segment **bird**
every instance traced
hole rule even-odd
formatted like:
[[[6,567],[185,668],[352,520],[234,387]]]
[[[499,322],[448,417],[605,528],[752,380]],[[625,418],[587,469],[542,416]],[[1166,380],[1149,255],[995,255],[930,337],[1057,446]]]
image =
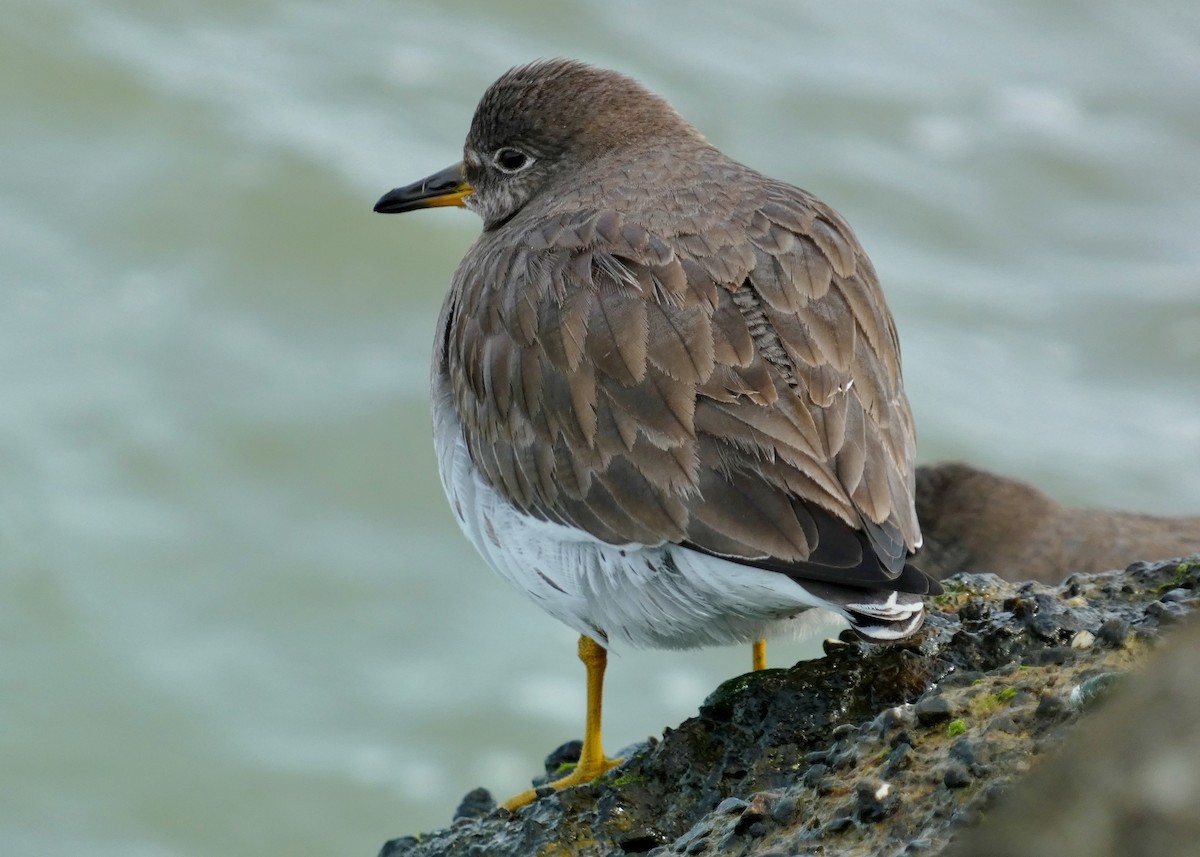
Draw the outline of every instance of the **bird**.
[[[1184,557],[1200,551],[1200,516],[1165,517],[1106,509],[1073,507],[1062,504],[1027,482],[990,472],[963,462],[943,462],[917,466],[915,502],[925,541],[915,560],[924,571],[940,580],[962,571],[990,572],[1010,581],[1034,580],[1056,585],[1075,572],[1092,573],[1123,568],[1132,562]]]
[[[754,645],[754,668],[765,667],[765,638],[811,626],[814,607],[841,615],[865,639],[888,643],[916,633],[924,618],[923,596],[939,593],[940,586],[907,560],[922,542],[914,505],[915,431],[902,383],[898,335],[871,263],[844,217],[806,191],[767,176],[724,155],[666,101],[629,76],[561,57],[513,67],[486,89],[473,115],[460,163],[382,195],[374,211],[394,214],[439,206],[463,206],[482,217],[482,233],[458,265],[438,319],[432,361],[432,430],[440,475],[454,518],[489,566],[548,613],[579,633],[578,653],[587,674],[587,710],[580,761],[570,774],[549,784],[557,790],[589,782],[621,761],[604,755],[601,731],[603,677],[610,647],[686,648],[743,642]],[[529,789],[502,804],[513,811],[538,797]]]

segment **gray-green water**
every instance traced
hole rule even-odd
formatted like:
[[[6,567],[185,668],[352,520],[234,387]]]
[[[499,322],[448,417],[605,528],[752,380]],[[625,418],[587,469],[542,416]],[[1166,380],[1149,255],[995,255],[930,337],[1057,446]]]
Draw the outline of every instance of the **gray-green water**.
[[[197,4],[143,0],[10,0],[0,22],[0,855],[372,855],[384,838],[444,824],[460,794],[479,783],[511,793],[555,743],[578,734],[583,692],[571,635],[491,576],[453,527],[436,479],[427,418],[427,359],[436,310],[454,265],[479,228],[472,214],[444,211],[386,219],[369,212],[379,193],[455,161],[478,94],[506,67],[541,56],[572,55],[628,71],[663,93],[729,154],[820,194],[850,218],[880,271],[901,331],[923,460],[957,456],[1035,480],[1063,499],[1170,513],[1200,511],[1200,15],[1195,2],[835,3],[537,3],[229,0]],[[746,650],[622,654],[610,666],[609,746],[616,748],[686,718],[714,685],[747,665]],[[779,645],[776,664],[805,650]]]

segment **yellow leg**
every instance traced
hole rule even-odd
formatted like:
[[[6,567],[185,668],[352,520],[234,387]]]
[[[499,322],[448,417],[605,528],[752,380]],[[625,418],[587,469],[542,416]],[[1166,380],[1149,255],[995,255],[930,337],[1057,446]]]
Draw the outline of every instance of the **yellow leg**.
[[[601,719],[603,681],[607,658],[607,651],[590,637],[581,636],[578,645],[578,654],[586,669],[587,681],[587,707],[584,738],[579,762],[569,775],[548,784],[555,789],[560,790],[589,782],[621,763],[623,759],[606,759],[602,748]],[[505,801],[502,806],[510,810],[514,810],[531,802],[536,798],[536,790],[529,789]]]
[[[766,649],[766,643],[765,639],[758,639],[753,642],[752,647],[752,669],[756,671],[763,670],[767,668]]]

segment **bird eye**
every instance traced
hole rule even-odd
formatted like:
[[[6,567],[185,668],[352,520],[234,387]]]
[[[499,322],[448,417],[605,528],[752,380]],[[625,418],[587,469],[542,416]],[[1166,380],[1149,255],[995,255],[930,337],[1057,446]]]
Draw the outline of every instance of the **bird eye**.
[[[508,173],[515,173],[527,167],[532,163],[532,159],[523,152],[514,148],[506,147],[497,150],[493,158],[493,163],[502,171]]]

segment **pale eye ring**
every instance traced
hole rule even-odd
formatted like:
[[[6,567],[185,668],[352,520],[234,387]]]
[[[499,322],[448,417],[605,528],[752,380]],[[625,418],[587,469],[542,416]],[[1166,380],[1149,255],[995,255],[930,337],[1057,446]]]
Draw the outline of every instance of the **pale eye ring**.
[[[502,147],[496,151],[493,157],[493,164],[501,171],[507,173],[515,173],[525,169],[532,164],[534,159],[518,149],[511,147]]]

